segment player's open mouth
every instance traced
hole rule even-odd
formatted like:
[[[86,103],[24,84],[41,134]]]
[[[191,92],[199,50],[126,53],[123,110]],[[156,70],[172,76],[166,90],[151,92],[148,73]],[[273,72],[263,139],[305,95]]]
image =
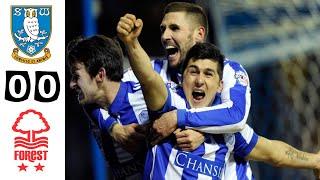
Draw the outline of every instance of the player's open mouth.
[[[77,91],[77,98],[79,102],[84,98],[84,96],[81,90],[79,88]]]
[[[192,95],[193,99],[196,101],[201,101],[205,96],[205,92],[202,90],[193,90]]]
[[[173,46],[167,46],[166,49],[166,53],[169,59],[170,59],[176,56],[178,52],[178,48]]]

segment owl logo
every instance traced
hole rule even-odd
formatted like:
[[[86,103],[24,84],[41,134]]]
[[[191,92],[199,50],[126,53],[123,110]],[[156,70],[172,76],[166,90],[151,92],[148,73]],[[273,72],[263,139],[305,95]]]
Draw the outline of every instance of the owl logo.
[[[24,29],[28,36],[28,41],[32,42],[36,40],[38,40],[39,28],[39,24],[37,16],[37,9],[32,8],[28,8],[23,10],[25,11],[24,15],[25,19],[24,17],[23,25]]]
[[[51,18],[52,10],[51,6],[32,6],[34,7],[26,6],[11,6],[11,25],[12,23],[11,30],[13,39],[17,47],[13,51],[12,56],[14,59],[24,63],[29,62],[28,57],[35,57],[38,54],[43,51],[45,55],[38,59],[34,59],[32,64],[37,63],[43,59],[49,57],[48,53],[50,53],[49,48],[46,48],[50,38],[51,34]],[[24,53],[27,57],[24,57],[18,54],[19,50]]]

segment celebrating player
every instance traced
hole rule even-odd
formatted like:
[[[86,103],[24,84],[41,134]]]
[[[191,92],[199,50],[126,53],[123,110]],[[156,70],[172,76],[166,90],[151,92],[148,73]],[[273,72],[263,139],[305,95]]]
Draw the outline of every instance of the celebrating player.
[[[281,141],[269,140],[256,134],[247,124],[244,129],[239,132],[218,135],[206,134],[206,140],[199,148],[191,152],[182,151],[175,147],[175,142],[168,138],[156,145],[151,149],[149,149],[145,169],[145,179],[241,179],[252,179],[253,177],[247,160],[253,160],[264,161],[276,166],[300,168],[308,168],[320,171],[320,154],[313,154],[300,151]],[[141,83],[143,92],[148,108],[156,113],[161,113],[169,111],[176,108],[202,108],[210,106],[220,108],[216,99],[216,93],[220,91],[222,86],[221,79],[224,61],[224,57],[214,45],[207,43],[200,43],[193,46],[187,54],[182,69],[182,89],[177,89],[177,94],[165,85],[161,77],[153,68],[150,63],[149,57],[141,47],[137,38],[140,34],[142,29],[142,20],[136,20],[134,16],[126,15],[131,20],[118,24],[117,30],[121,39],[125,44],[128,51],[131,66],[134,72]],[[211,132],[210,120],[197,121],[192,128],[206,132]],[[220,119],[226,118],[221,110]]]

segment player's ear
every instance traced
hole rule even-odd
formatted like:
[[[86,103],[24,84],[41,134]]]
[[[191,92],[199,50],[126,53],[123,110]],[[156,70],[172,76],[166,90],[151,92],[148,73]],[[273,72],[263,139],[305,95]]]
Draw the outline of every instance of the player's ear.
[[[105,68],[101,67],[98,72],[96,76],[95,77],[96,80],[99,84],[99,82],[103,82],[106,77],[106,72]]]
[[[223,89],[223,82],[224,81],[220,80],[218,89],[217,90],[218,93],[221,93]]]
[[[196,42],[204,42],[205,40],[206,31],[204,26],[200,26],[196,29],[195,36]]]

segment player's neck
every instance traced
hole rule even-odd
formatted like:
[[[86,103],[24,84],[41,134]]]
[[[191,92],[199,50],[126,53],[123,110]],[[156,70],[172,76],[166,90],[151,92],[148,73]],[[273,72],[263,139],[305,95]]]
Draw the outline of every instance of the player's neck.
[[[109,81],[105,86],[104,89],[105,100],[106,100],[104,104],[104,107],[108,108],[111,105],[115,99],[120,88],[120,82]]]
[[[174,83],[179,84],[180,83],[178,79],[179,69],[176,67],[170,67],[169,65],[168,70],[170,77],[171,81],[176,82]]]

